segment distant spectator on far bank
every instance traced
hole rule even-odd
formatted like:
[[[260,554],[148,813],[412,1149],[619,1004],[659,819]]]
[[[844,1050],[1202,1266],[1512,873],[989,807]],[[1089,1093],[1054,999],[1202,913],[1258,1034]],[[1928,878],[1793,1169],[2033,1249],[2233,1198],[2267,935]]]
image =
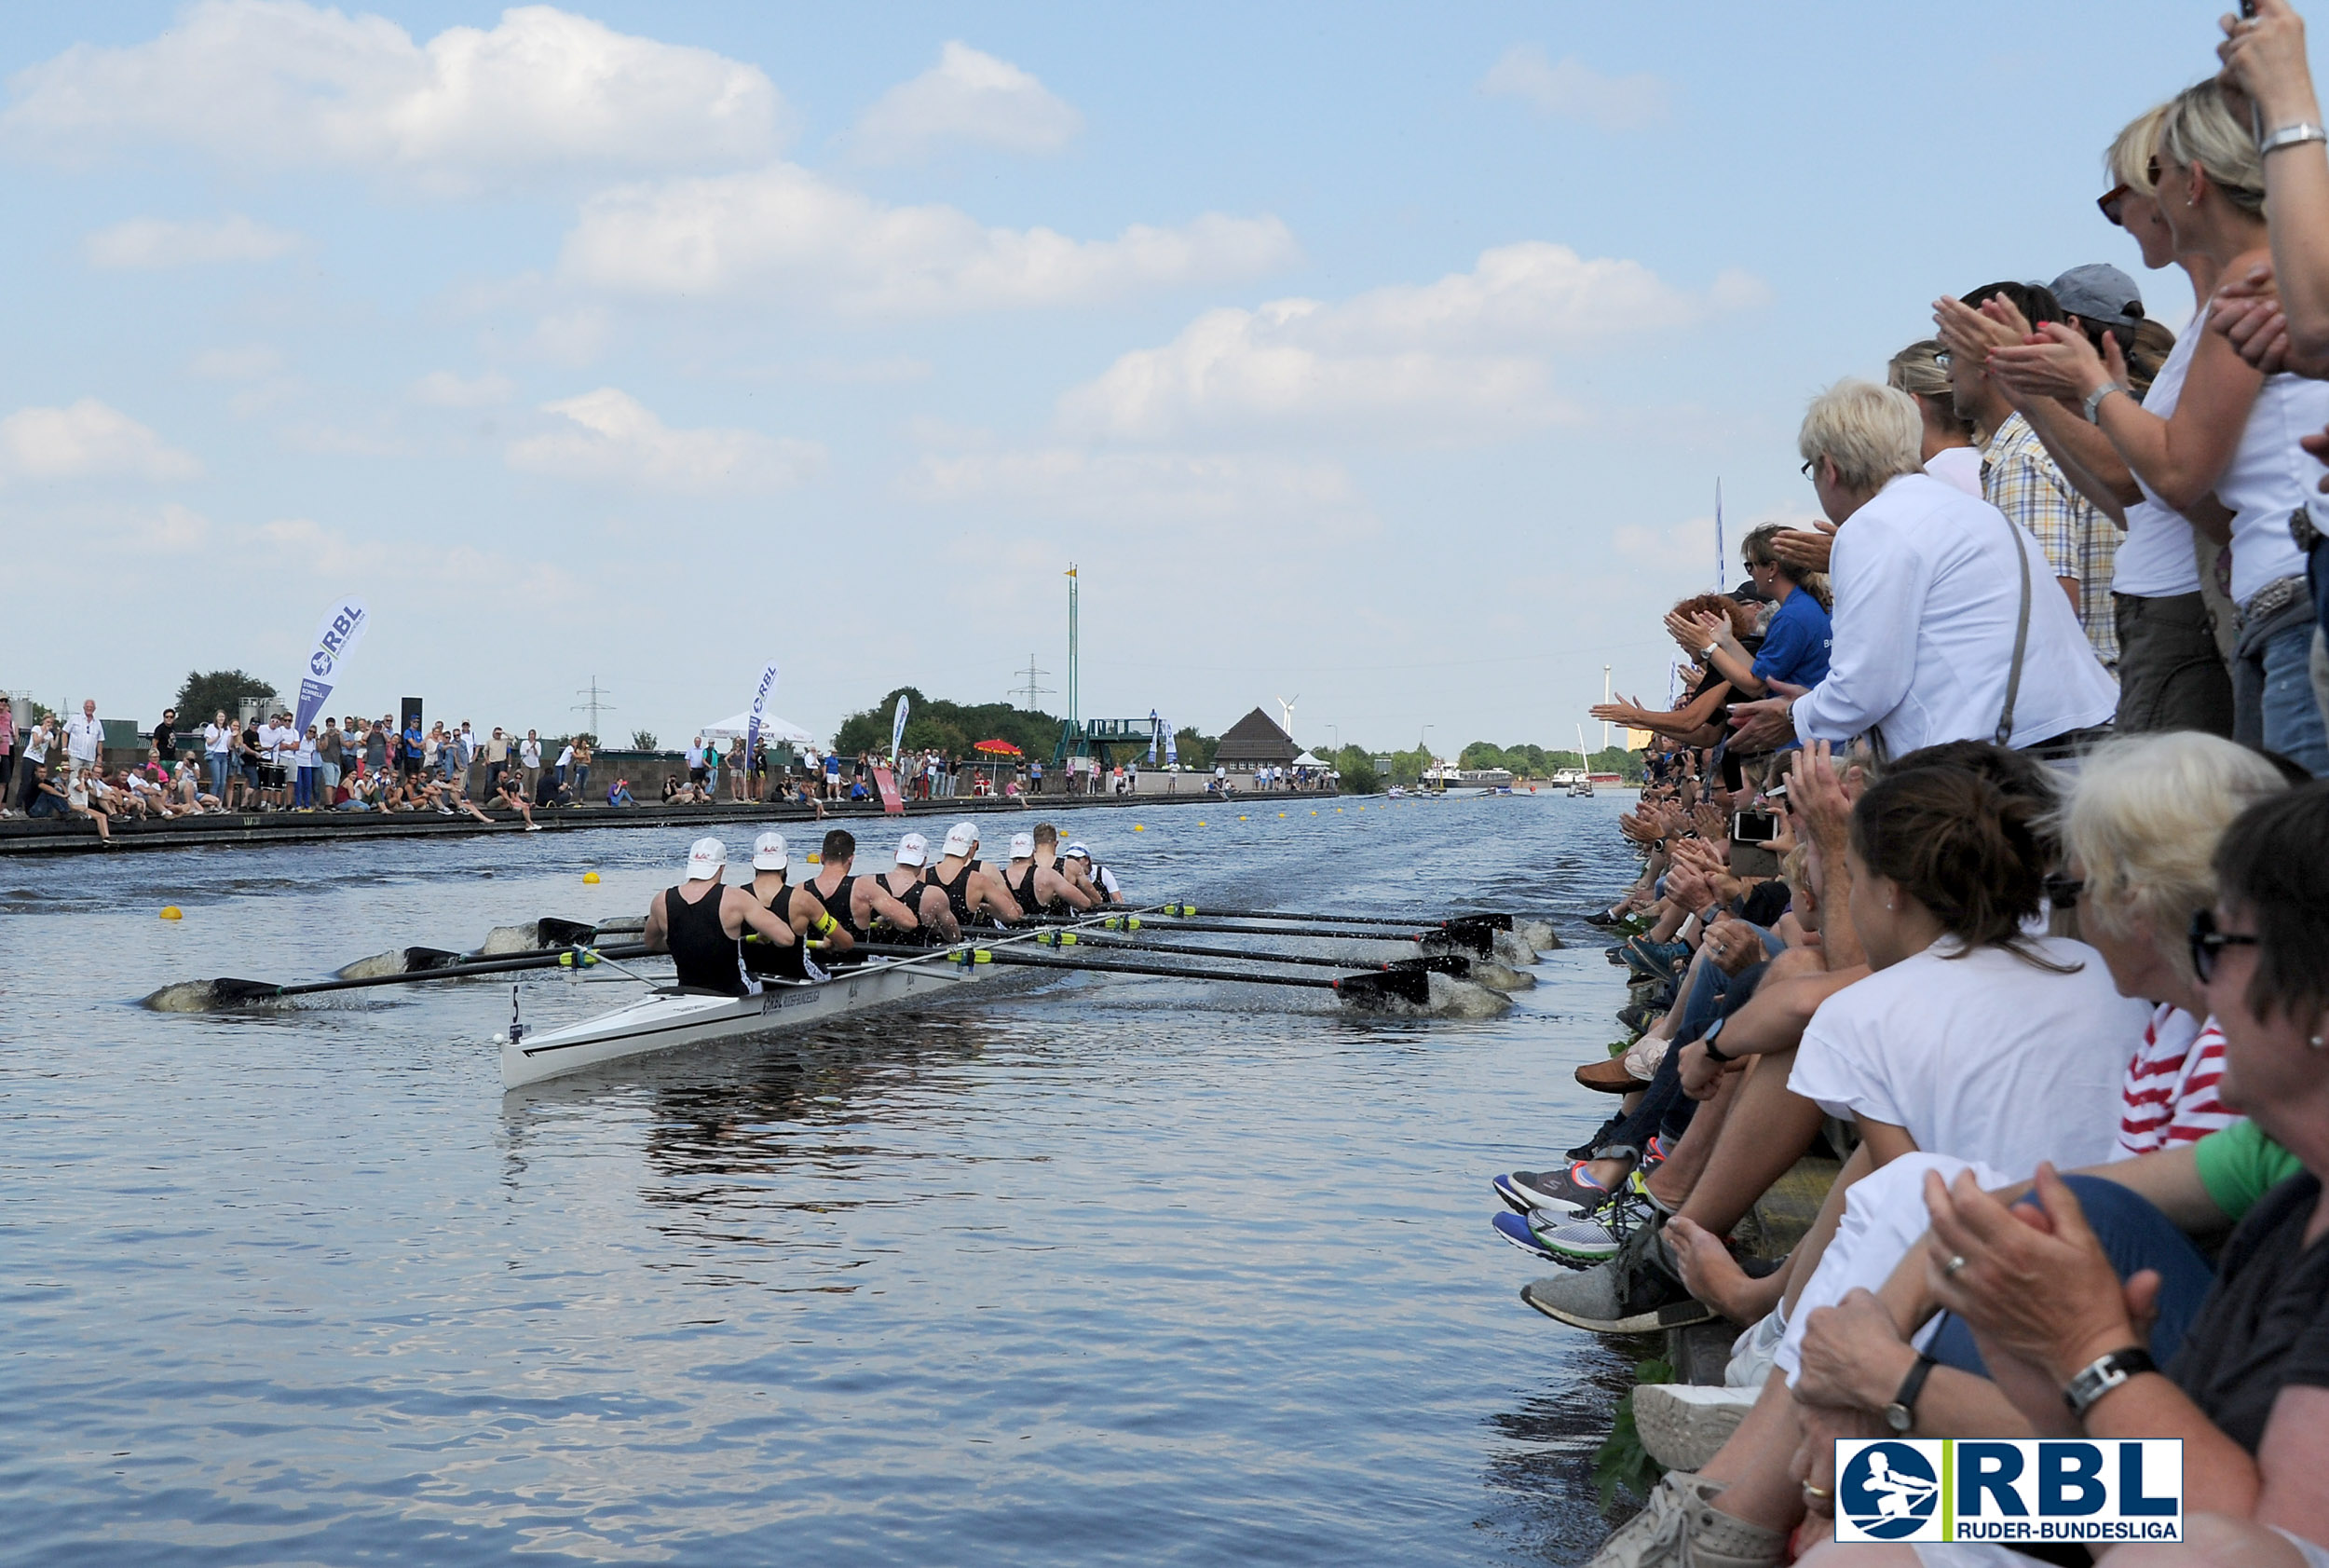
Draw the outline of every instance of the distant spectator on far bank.
[[[607,802],[610,807],[629,807],[636,804],[628,785],[627,780],[618,778],[608,789]]]
[[[103,736],[102,721],[96,717],[96,702],[92,699],[86,699],[81,712],[67,720],[65,733],[68,762],[75,768],[96,768],[101,762]]]

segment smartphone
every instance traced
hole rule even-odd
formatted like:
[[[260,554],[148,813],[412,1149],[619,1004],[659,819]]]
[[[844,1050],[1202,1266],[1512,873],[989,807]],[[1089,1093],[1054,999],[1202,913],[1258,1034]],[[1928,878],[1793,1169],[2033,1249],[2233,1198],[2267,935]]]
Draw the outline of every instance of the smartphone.
[[[2239,9],[2241,17],[2245,19],[2254,20],[2257,14],[2255,0],[2240,0]]]
[[[1780,817],[1772,811],[1744,811],[1735,813],[1731,837],[1736,843],[1766,844],[1777,839],[1780,832]]]

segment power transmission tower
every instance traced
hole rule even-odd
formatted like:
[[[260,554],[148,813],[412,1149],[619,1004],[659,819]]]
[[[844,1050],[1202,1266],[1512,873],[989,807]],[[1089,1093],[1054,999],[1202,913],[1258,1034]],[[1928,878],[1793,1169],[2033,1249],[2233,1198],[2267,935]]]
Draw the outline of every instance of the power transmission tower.
[[[602,737],[598,715],[603,711],[620,711],[611,703],[603,700],[612,694],[597,688],[593,673],[589,688],[578,689],[577,695],[587,698],[585,702],[573,705],[572,711],[586,712],[589,716],[589,731],[594,743]]]
[[[1029,665],[1026,670],[1016,673],[1027,676],[1027,684],[1022,688],[1015,688],[1014,694],[1025,697],[1024,706],[1030,712],[1039,710],[1038,698],[1043,695],[1055,694],[1054,689],[1040,687],[1037,683],[1038,677],[1051,673],[1036,668],[1035,656],[1031,652]]]

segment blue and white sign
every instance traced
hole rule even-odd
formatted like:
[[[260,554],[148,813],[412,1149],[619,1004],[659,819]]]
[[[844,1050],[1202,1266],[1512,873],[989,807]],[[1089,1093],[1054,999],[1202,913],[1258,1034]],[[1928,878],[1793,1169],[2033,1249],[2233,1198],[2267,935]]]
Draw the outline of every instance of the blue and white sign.
[[[758,756],[757,743],[769,700],[778,681],[780,665],[771,661],[764,669],[759,678],[749,711],[744,756],[749,759]]]
[[[2024,1439],[1845,1439],[1837,1441],[1835,1537],[1840,1542],[1995,1542],[2004,1543],[2181,1541],[2184,1448],[2180,1440]]]
[[[337,602],[320,623],[302,676],[294,726],[296,732],[303,735],[322,707],[336,684],[338,668],[361,639],[368,624],[368,610],[362,599],[350,595]]]
[[[906,693],[901,692],[894,709],[892,743],[890,755],[893,764],[901,754],[902,742],[909,712],[909,700]]]

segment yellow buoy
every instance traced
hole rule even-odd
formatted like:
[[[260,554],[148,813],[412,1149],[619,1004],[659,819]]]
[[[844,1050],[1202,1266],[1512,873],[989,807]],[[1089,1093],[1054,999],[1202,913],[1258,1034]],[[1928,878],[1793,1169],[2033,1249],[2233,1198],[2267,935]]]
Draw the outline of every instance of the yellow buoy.
[[[817,852],[810,852],[806,856],[807,863],[812,865],[821,865],[821,854]]]
[[[1144,825],[1135,824],[1132,830],[1136,832],[1140,832],[1145,831]]]
[[[1284,819],[1287,813],[1281,811],[1276,814],[1280,819]]]
[[[159,918],[165,920],[177,920],[183,919],[183,913],[180,908],[174,906],[163,907],[159,913]]]
[[[599,874],[594,871],[588,871],[583,874],[582,879],[585,884],[599,884],[602,879]]]
[[[1244,814],[1240,814],[1238,818],[1239,821],[1246,821],[1249,819]]]
[[[1205,819],[1198,819],[1195,825],[1200,826],[1206,825]]]

